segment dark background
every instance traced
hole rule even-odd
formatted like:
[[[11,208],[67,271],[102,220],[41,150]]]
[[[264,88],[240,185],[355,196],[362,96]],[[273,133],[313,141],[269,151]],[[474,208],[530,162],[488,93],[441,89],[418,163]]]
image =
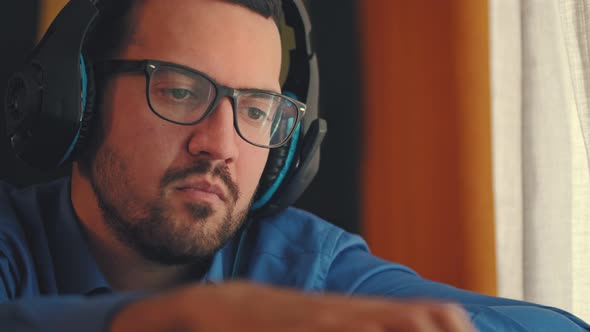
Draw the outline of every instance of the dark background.
[[[312,0],[308,2],[313,28],[314,45],[318,55],[320,71],[320,113],[328,122],[328,132],[322,147],[320,170],[313,183],[299,200],[296,205],[312,212],[352,232],[360,232],[360,214],[359,169],[361,138],[360,131],[360,81],[356,0],[339,0],[336,9],[333,1]],[[24,185],[43,181],[68,173],[67,169],[44,174],[30,168],[12,156],[9,152],[4,126],[4,94],[6,83],[12,72],[18,69],[23,62],[26,55],[34,46],[38,30],[39,0],[20,0],[0,2],[0,108],[2,112],[0,118],[0,179],[16,185]]]

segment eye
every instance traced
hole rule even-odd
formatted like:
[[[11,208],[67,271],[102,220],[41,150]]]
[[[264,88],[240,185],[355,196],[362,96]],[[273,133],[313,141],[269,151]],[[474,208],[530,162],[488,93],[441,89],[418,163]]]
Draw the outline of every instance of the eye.
[[[194,95],[190,90],[179,88],[172,88],[170,89],[164,89],[163,93],[170,96],[174,99],[177,100],[185,100],[195,96]]]
[[[266,113],[260,109],[251,107],[247,109],[247,115],[250,119],[255,120],[264,120],[266,117]]]

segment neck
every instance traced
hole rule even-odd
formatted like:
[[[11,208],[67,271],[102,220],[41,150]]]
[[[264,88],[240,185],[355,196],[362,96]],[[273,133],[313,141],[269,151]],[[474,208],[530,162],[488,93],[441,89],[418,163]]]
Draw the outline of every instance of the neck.
[[[105,221],[90,181],[86,176],[82,175],[78,164],[74,163],[72,170],[71,193],[72,205],[85,233],[90,251],[94,256],[101,271],[112,288],[119,291],[125,291],[141,289],[158,289],[172,287],[195,279],[195,275],[200,273],[192,266],[171,266],[159,264],[146,259],[130,247],[120,241]]]

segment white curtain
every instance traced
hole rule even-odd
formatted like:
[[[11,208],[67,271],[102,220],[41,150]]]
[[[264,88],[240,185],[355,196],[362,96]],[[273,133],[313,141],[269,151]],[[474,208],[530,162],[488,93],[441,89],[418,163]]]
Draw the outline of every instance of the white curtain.
[[[492,117],[497,257],[499,295],[559,307],[572,312],[586,320],[590,320],[590,176],[589,161],[590,131],[590,0],[490,0],[491,62],[492,90]]]

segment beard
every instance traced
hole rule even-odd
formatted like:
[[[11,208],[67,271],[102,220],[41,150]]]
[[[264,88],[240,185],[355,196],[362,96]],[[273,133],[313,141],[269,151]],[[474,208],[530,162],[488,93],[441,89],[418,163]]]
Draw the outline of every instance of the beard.
[[[213,168],[209,160],[200,160],[182,169],[168,169],[161,178],[157,197],[147,201],[141,201],[135,193],[129,191],[133,188],[130,183],[132,172],[127,166],[124,159],[107,146],[104,145],[96,151],[92,165],[90,180],[107,227],[112,231],[119,241],[148,260],[163,265],[191,265],[203,275],[209,267],[214,256],[236,233],[247,216],[249,205],[240,211],[235,208],[240,195],[239,187],[232,179],[227,166]],[[216,213],[212,205],[206,202],[187,202],[182,205],[183,211],[174,210],[166,198],[165,188],[173,182],[195,174],[208,175],[219,178],[228,190],[227,198],[224,202],[226,206],[224,213]]]

